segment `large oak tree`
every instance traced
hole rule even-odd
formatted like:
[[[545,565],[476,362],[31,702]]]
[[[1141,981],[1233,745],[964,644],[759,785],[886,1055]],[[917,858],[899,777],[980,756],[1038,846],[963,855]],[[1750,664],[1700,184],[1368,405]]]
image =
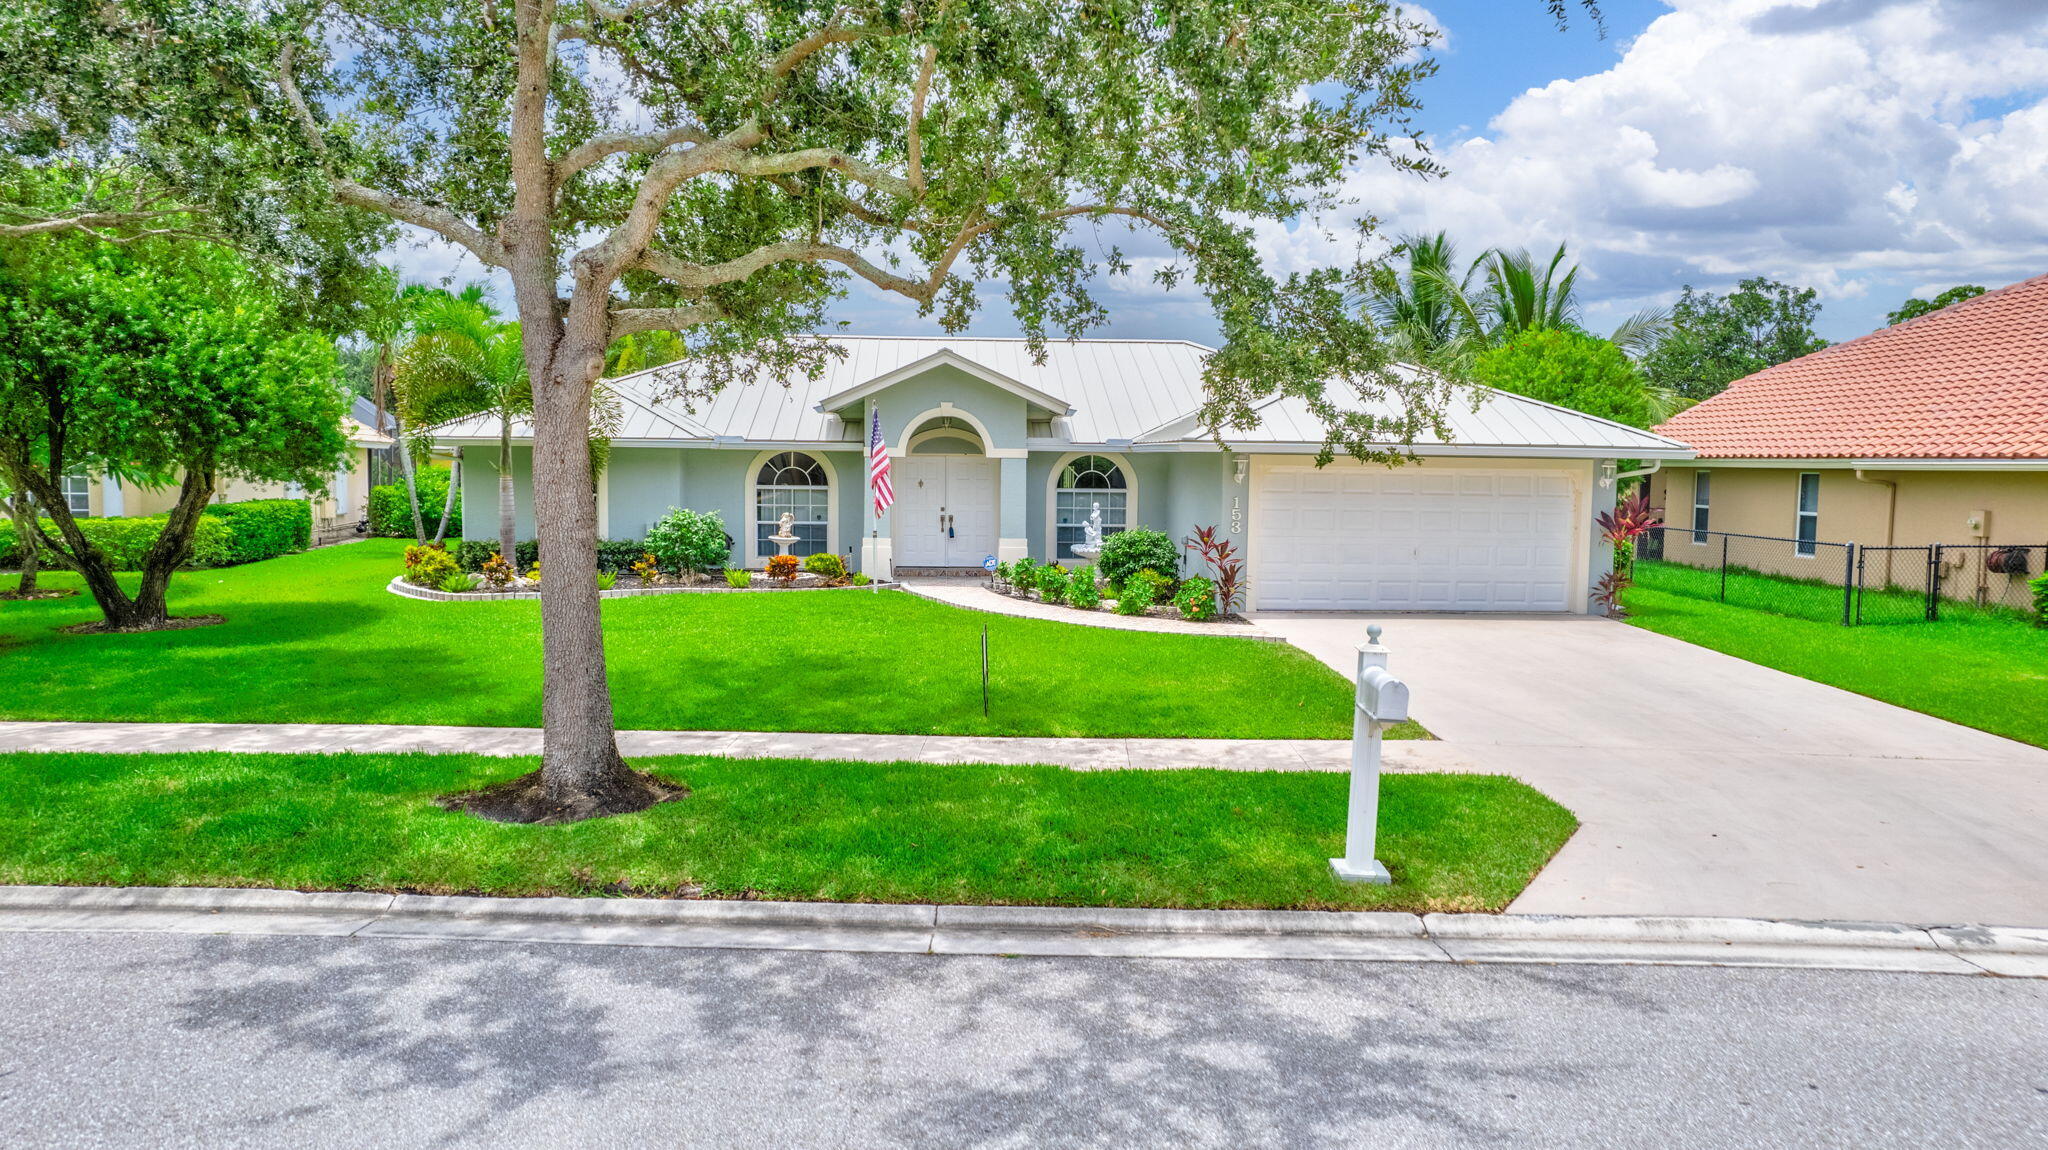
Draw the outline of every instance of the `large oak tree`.
[[[533,394],[536,523],[544,562],[545,755],[542,770],[492,807],[498,817],[557,819],[635,809],[664,796],[617,754],[594,584],[596,521],[587,438],[593,385],[613,341],[653,330],[680,331],[689,350],[676,377],[693,391],[817,368],[825,347],[811,339],[831,298],[852,278],[964,328],[977,304],[976,282],[999,282],[1026,333],[1076,335],[1105,318],[1090,292],[1099,275],[1132,268],[1119,244],[1134,234],[1168,254],[1156,276],[1205,293],[1224,339],[1207,366],[1207,415],[1218,428],[1249,424],[1256,402],[1281,391],[1305,396],[1331,427],[1327,448],[1376,459],[1436,420],[1442,391],[1401,381],[1371,328],[1354,317],[1361,272],[1337,268],[1276,282],[1256,255],[1257,226],[1315,226],[1352,165],[1370,159],[1430,170],[1388,137],[1405,130],[1428,34],[1391,4],[1200,0],[353,0],[266,3],[46,0],[105,30],[106,44],[59,45],[91,55],[95,76],[150,67],[180,89],[164,102],[132,98],[120,116],[174,184],[187,173],[248,185],[251,171],[274,171],[260,202],[292,207],[317,188],[334,204],[426,229],[510,277]],[[1342,387],[1395,394],[1408,414],[1383,422],[1356,414]],[[202,131],[227,141],[243,167],[227,173]]]

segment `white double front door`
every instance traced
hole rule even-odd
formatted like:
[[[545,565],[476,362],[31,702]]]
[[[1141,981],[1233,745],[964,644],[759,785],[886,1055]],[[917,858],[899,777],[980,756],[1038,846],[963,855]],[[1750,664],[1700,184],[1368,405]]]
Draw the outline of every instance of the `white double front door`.
[[[893,471],[897,501],[891,512],[896,565],[906,567],[980,567],[985,558],[996,553],[998,534],[998,461],[978,456],[905,456],[894,462]]]

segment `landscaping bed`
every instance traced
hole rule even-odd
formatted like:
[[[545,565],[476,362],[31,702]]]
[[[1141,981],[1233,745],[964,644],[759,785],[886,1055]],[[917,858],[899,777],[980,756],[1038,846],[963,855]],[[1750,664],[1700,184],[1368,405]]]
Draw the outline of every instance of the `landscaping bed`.
[[[787,581],[768,578],[764,575],[743,586],[733,585],[724,578],[704,575],[688,578],[666,578],[651,582],[628,575],[600,583],[600,598],[687,593],[741,593],[821,590],[875,590],[899,586],[893,581],[873,581],[826,577],[805,572]],[[416,586],[402,574],[391,579],[386,590],[403,597],[432,601],[458,601],[540,599],[539,581],[518,580],[501,588],[480,583],[457,590]]]
[[[1081,771],[1052,767],[727,759],[691,756],[637,760],[635,765],[690,788],[690,797],[633,815],[542,828],[492,823],[434,807],[434,796],[499,782],[533,769],[533,759],[411,754],[338,755],[184,754],[0,754],[0,882],[30,884],[247,886],[500,895],[588,895],[1038,905],[1471,911],[1504,909],[1576,828],[1572,814],[1519,781],[1499,776],[1401,773],[1384,778],[1378,855],[1395,877],[1392,886],[1341,885],[1329,876],[1327,859],[1342,853],[1348,776],[1337,772]]]

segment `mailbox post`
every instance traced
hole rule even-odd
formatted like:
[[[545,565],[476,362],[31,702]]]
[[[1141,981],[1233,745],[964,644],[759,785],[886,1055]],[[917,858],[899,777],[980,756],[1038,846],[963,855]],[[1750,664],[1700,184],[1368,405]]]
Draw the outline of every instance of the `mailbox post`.
[[[1387,884],[1392,880],[1386,868],[1374,858],[1381,769],[1382,741],[1384,727],[1408,718],[1409,688],[1387,671],[1388,650],[1379,643],[1383,628],[1376,624],[1368,626],[1368,643],[1358,646],[1358,656],[1347,831],[1344,857],[1329,860],[1333,875],[1343,882]]]

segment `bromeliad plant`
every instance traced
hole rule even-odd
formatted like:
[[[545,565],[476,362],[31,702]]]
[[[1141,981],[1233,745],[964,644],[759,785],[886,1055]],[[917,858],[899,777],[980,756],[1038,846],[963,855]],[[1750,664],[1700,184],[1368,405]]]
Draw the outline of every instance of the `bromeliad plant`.
[[[1624,613],[1619,598],[1632,581],[1636,539],[1662,526],[1661,509],[1651,507],[1645,491],[1638,489],[1619,502],[1615,508],[1596,516],[1596,524],[1613,549],[1613,569],[1604,575],[1594,588],[1593,599],[1610,616],[1619,617]]]
[[[1246,593],[1243,561],[1234,542],[1221,536],[1219,526],[1198,526],[1188,546],[1197,552],[1210,569],[1215,588],[1217,602],[1223,612],[1230,613],[1242,610]]]

